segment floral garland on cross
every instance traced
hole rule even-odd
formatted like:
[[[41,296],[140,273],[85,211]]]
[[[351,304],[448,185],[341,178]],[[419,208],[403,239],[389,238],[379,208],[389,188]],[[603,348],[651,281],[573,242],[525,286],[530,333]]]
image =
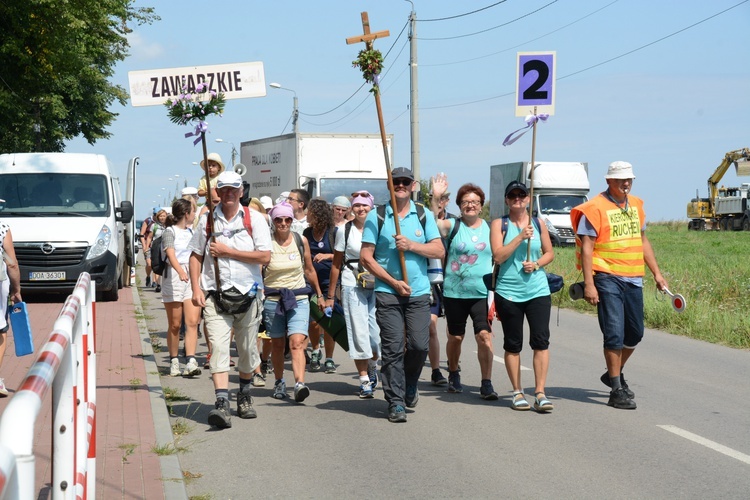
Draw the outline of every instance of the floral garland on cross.
[[[183,79],[180,95],[169,99],[164,103],[168,110],[168,116],[172,122],[181,125],[186,125],[192,122],[198,122],[194,132],[186,133],[185,137],[197,136],[194,141],[194,145],[198,144],[208,129],[208,125],[205,121],[206,117],[213,114],[222,115],[225,103],[225,97],[223,93],[209,90],[207,83],[199,83],[192,92]]]
[[[383,57],[380,51],[372,48],[367,48],[360,51],[356,60],[352,62],[353,67],[359,67],[363,74],[364,79],[373,85],[370,91],[376,95],[379,91],[379,76],[383,68]]]

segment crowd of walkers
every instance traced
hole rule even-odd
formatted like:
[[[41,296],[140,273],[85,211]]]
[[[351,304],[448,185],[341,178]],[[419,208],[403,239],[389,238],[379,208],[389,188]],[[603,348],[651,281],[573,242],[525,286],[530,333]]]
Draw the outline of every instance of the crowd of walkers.
[[[237,415],[241,418],[257,418],[250,389],[273,375],[273,398],[288,399],[284,362],[290,361],[293,380],[292,399],[301,404],[311,393],[304,380],[306,371],[336,372],[334,357],[337,342],[346,346],[358,376],[358,396],[372,400],[381,387],[390,422],[406,422],[408,408],[415,408],[419,400],[418,383],[428,355],[431,367],[430,382],[450,393],[462,393],[461,352],[470,318],[481,376],[479,397],[490,401],[499,399],[492,380],[494,354],[492,320],[500,318],[505,365],[512,392],[511,409],[550,412],[555,408],[544,392],[549,364],[551,293],[545,268],[555,257],[547,227],[528,211],[530,191],[520,179],[505,186],[506,215],[488,224],[481,216],[486,200],[482,188],[470,182],[459,187],[454,198],[458,216],[447,211],[451,199],[445,174],[432,177],[429,206],[411,201],[418,184],[410,170],[396,167],[391,174],[394,204],[376,205],[367,190],[336,197],[331,204],[295,188],[275,200],[248,198],[240,175],[226,170],[219,155],[213,152],[206,163],[212,183],[186,189],[168,212],[159,209],[141,229],[147,266],[146,284],[161,292],[168,320],[169,375],[193,377],[202,373],[195,356],[201,318],[209,352],[204,369],[210,370],[216,401],[207,419],[216,428],[232,427],[229,392],[230,346],[234,341],[238,356]],[[635,177],[627,162],[613,162],[606,175],[608,189],[571,213],[577,235],[579,266],[583,275],[585,300],[598,308],[607,371],[600,380],[611,388],[609,407],[635,409],[634,397],[621,372],[643,334],[642,292],[644,264],[650,268],[659,289],[667,287],[645,234],[645,215],[642,201],[628,193]],[[534,398],[527,401],[520,375],[524,322],[529,326],[529,345],[533,352]],[[437,318],[444,315],[447,327],[447,379],[441,374]],[[315,317],[342,318],[347,338],[334,338]],[[150,247],[158,241],[165,265],[160,276],[151,277]],[[628,237],[613,228],[615,216],[630,218]],[[200,196],[211,196],[214,211],[196,206]],[[180,339],[184,339],[185,365],[182,369],[178,355]],[[444,269],[440,279],[429,275],[436,262]]]

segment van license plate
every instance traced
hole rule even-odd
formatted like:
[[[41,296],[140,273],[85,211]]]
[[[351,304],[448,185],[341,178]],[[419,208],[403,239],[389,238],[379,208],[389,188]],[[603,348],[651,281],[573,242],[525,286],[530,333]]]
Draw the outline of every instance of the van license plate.
[[[66,271],[47,271],[45,272],[30,272],[30,281],[57,281],[66,279]]]

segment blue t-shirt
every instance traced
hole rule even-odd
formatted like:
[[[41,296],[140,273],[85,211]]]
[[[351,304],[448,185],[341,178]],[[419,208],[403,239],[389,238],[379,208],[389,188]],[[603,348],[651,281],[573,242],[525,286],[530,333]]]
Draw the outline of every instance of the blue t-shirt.
[[[378,236],[378,226],[377,210],[371,210],[366,219],[362,237],[362,243],[375,244],[374,258],[391,276],[398,280],[402,280],[402,273],[398,251],[395,246],[395,236],[394,214],[389,202],[385,206],[385,220]],[[427,210],[424,229],[418,217],[415,203],[410,201],[410,210],[406,217],[400,219],[401,234],[409,239],[419,243],[425,243],[441,237],[433,216]],[[404,252],[407,273],[409,279],[408,283],[412,291],[411,296],[417,296],[430,294],[430,284],[427,275],[427,258],[414,252]],[[376,278],[374,291],[396,294],[395,290],[389,285]]]
[[[512,255],[501,264],[496,285],[496,292],[504,298],[512,302],[525,302],[538,297],[550,295],[550,291],[546,274],[542,269],[531,273],[524,272],[522,263],[527,260],[527,241],[531,241],[531,253],[530,260],[535,263],[542,255],[540,232],[534,224],[532,238],[521,243]],[[505,246],[523,230],[512,223],[509,223],[504,241]]]
[[[482,276],[492,272],[492,253],[490,243],[490,228],[483,219],[481,225],[475,229],[469,227],[462,222],[450,245],[446,261],[444,285],[444,296],[451,298],[464,298],[471,299],[486,298],[487,290]],[[456,219],[452,219],[449,233],[450,235],[456,223]]]

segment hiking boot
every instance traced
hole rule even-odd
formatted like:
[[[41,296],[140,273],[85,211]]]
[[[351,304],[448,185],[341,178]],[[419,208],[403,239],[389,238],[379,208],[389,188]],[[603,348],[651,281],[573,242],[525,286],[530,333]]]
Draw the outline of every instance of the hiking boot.
[[[633,399],[635,396],[634,392],[630,390],[628,385],[625,380],[623,373],[620,374],[621,387],[627,392],[628,398]],[[606,386],[611,388],[611,381],[608,372],[606,372],[599,378]]]
[[[620,388],[610,392],[610,397],[607,405],[619,409],[636,409],[636,404],[628,395],[624,388]]]
[[[222,429],[231,427],[230,406],[229,402],[224,398],[217,398],[214,409],[209,412],[208,417],[208,421],[209,425]]]
[[[254,373],[252,376],[251,381],[253,386],[256,387],[265,387],[266,383],[265,378],[262,373]]]
[[[328,374],[336,373],[336,366],[333,360],[329,359],[325,361],[324,366],[325,373]]]
[[[157,283],[155,287],[155,292],[157,293],[161,292],[161,285]]]
[[[241,390],[237,395],[237,410],[239,417],[245,419],[249,419],[256,418],[257,414],[256,410],[252,407],[252,398],[248,392],[244,392]]]
[[[443,376],[439,368],[437,368],[432,370],[431,382],[433,386],[443,386],[448,384],[448,380]]]
[[[191,357],[182,373],[182,377],[191,377],[199,375],[202,373],[195,359]]]
[[[460,379],[460,375],[458,371],[454,372],[449,372],[447,392],[452,393],[461,393],[463,390]]]
[[[151,279],[150,277],[146,277],[145,282],[145,287],[147,287],[147,288],[151,286]]]
[[[178,358],[173,358],[170,363],[170,370],[169,375],[172,377],[177,377],[181,375],[182,373],[180,369],[180,366]]]
[[[407,417],[406,412],[404,407],[400,405],[394,405],[389,408],[388,420],[393,423],[401,423],[407,421]]]
[[[320,370],[321,365],[320,361],[321,359],[321,355],[320,351],[313,351],[310,357],[310,364],[309,362],[311,372],[316,372]]]
[[[0,398],[8,397],[9,393],[4,383],[4,379],[0,378]]]
[[[371,388],[373,391],[377,388],[378,382],[378,378],[377,363],[369,363],[368,366],[368,371],[367,371],[370,382]]]
[[[309,396],[310,392],[309,388],[303,383],[296,383],[294,389],[294,396],[295,402],[301,403]]]
[[[494,390],[493,386],[490,380],[483,380],[481,384],[480,391],[480,397],[485,400],[493,401],[498,399],[498,395]]]
[[[413,408],[417,406],[419,399],[419,394],[418,389],[416,385],[412,386],[407,385],[404,399],[407,408]]]
[[[370,399],[374,397],[374,393],[371,382],[367,382],[360,385],[359,396],[362,399]]]
[[[272,397],[276,399],[283,399],[287,397],[286,390],[286,385],[284,379],[280,379],[275,381],[274,390]]]

